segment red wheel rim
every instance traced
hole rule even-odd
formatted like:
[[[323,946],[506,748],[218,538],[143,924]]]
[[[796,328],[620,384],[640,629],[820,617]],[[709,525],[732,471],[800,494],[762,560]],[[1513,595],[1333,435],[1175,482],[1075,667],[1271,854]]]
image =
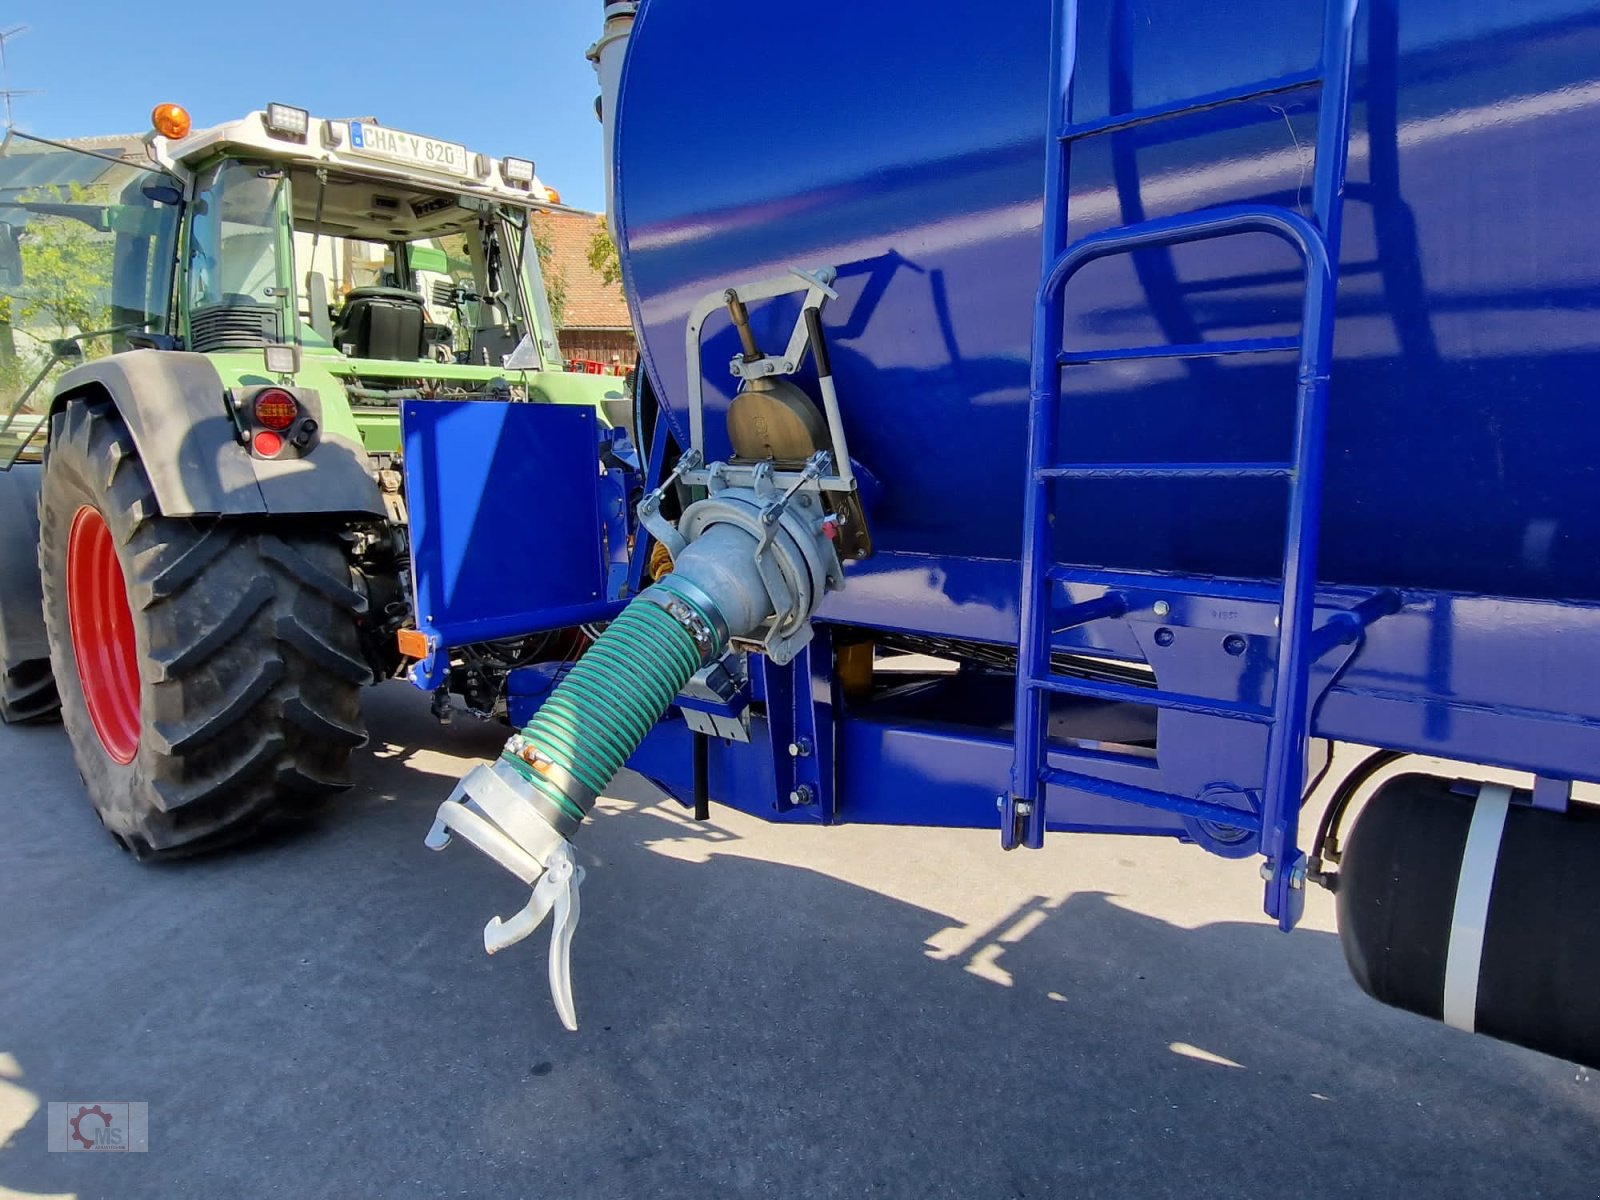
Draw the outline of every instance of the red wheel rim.
[[[76,512],[69,535],[66,574],[69,623],[78,672],[90,719],[107,754],[119,764],[130,763],[137,753],[140,734],[140,686],[135,635],[125,581],[110,532],[100,511],[86,505]]]

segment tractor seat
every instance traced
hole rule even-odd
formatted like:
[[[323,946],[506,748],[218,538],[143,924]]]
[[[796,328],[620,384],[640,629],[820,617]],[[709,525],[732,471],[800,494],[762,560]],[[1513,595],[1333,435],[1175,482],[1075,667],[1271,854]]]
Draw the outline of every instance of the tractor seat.
[[[421,296],[403,289],[373,286],[353,289],[347,296],[343,308],[334,323],[334,345],[349,357],[401,361],[418,361],[426,351],[426,317]]]

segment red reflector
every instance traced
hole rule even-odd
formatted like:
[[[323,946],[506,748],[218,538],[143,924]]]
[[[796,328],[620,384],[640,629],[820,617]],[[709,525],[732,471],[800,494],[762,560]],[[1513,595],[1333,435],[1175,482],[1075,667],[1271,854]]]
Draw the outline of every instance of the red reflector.
[[[269,431],[258,431],[253,438],[253,448],[255,453],[263,457],[275,457],[283,447],[283,439],[279,434]]]
[[[287,430],[299,415],[298,405],[291,394],[281,389],[269,388],[258,393],[254,403],[254,414],[257,422],[269,429],[279,431]]]

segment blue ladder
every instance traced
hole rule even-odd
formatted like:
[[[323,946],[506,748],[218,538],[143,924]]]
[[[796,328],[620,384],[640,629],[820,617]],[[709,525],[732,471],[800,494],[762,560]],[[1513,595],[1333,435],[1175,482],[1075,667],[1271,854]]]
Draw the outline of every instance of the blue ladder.
[[[1270,869],[1265,908],[1287,930],[1298,920],[1303,903],[1304,856],[1296,844],[1309,727],[1308,674],[1312,663],[1340,631],[1313,631],[1326,400],[1332,355],[1339,246],[1350,121],[1354,20],[1358,0],[1327,0],[1320,68],[1076,125],[1072,120],[1072,86],[1077,54],[1077,0],[1054,0],[1050,75],[1051,119],[1044,204],[1044,266],[1034,314],[1029,419],[1029,454],[1021,576],[1019,654],[1011,796],[1002,799],[1002,845],[1040,847],[1046,827],[1045,790],[1051,785],[1099,794],[1257,833]],[[1289,491],[1281,584],[1187,584],[1191,590],[1217,596],[1241,589],[1278,606],[1278,658],[1269,706],[1066,677],[1051,673],[1051,635],[1067,627],[1122,615],[1127,604],[1115,590],[1062,611],[1052,606],[1052,592],[1058,583],[1103,583],[1109,573],[1052,562],[1051,513],[1056,479],[1283,478]],[[1277,205],[1232,205],[1106,229],[1067,244],[1071,149],[1077,140],[1312,86],[1321,88],[1311,219]],[[1077,463],[1056,460],[1063,369],[1082,364],[1157,358],[1192,358],[1298,351],[1297,406],[1291,459],[1285,462]],[[1248,234],[1267,233],[1288,242],[1301,258],[1305,286],[1299,335],[1066,353],[1063,349],[1065,288],[1088,262],[1134,251]],[[1122,784],[1049,766],[1046,726],[1051,693],[1065,693],[1256,723],[1268,727],[1267,759],[1259,815],[1205,800]],[[1393,607],[1388,598],[1361,607],[1343,626],[1362,625]],[[1145,586],[1170,589],[1176,581],[1154,576]]]

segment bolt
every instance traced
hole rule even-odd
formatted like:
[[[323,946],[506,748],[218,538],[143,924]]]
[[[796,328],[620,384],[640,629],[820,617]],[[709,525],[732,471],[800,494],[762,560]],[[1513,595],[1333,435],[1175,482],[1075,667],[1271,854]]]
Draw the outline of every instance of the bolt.
[[[796,806],[805,806],[811,804],[814,798],[812,788],[808,785],[802,784],[790,792],[789,797],[791,803]]]
[[[1259,873],[1263,881],[1270,882],[1273,876],[1274,870],[1272,863],[1270,860],[1262,862]]]
[[[1020,800],[1015,803],[1014,810],[1017,815],[1026,816],[1031,815],[1034,806],[1029,802]]]
[[[1161,628],[1156,631],[1154,638],[1157,645],[1163,647],[1167,647],[1171,645],[1176,638],[1172,630],[1167,628]]]
[[[1171,611],[1171,605],[1166,600],[1157,600],[1153,606],[1153,611],[1156,616],[1164,618],[1169,615]]]
[[[796,758],[809,756],[811,752],[811,744],[808,738],[798,738],[788,746],[789,755]]]
[[[1225,638],[1223,644],[1224,651],[1231,656],[1239,656],[1244,653],[1247,643],[1243,636],[1235,634]]]
[[[1303,890],[1305,885],[1306,875],[1306,867],[1302,864],[1297,866],[1291,870],[1288,883],[1291,889],[1296,890]]]

